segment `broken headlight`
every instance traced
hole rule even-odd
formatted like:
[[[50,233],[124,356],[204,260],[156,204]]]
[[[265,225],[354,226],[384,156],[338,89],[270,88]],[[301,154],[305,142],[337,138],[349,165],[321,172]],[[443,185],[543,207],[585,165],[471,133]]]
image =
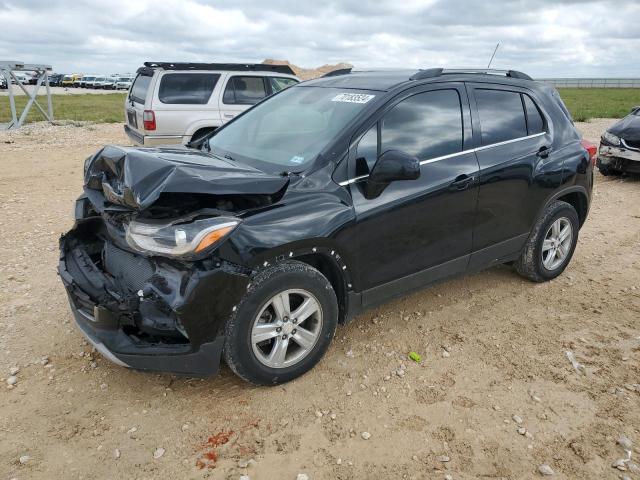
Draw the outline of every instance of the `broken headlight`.
[[[161,221],[148,219],[131,221],[126,228],[126,240],[133,249],[145,253],[176,257],[191,256],[199,254],[211,247],[230,234],[236,226],[240,223],[240,219],[229,217],[211,217],[198,219],[179,218],[168,221]]]
[[[620,145],[620,138],[617,136],[607,131],[602,135],[602,138],[612,145]]]

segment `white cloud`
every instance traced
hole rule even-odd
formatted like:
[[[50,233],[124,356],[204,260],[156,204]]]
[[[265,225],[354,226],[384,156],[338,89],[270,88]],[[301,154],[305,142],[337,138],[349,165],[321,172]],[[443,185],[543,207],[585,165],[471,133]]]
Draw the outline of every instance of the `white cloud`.
[[[111,0],[107,2],[83,0],[0,0],[0,58],[36,63],[51,63],[59,72],[115,72],[134,71],[145,60],[255,62],[267,58],[283,58],[305,67],[344,61],[363,67],[485,66],[497,41],[502,44],[493,65],[497,68],[515,68],[537,76],[640,76],[640,3],[634,0],[602,1],[543,0],[526,2],[455,0],[328,0],[324,2],[235,0]]]

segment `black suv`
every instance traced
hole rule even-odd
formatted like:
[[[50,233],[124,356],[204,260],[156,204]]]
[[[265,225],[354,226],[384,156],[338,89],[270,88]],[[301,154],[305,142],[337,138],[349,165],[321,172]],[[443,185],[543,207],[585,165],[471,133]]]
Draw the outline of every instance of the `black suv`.
[[[153,148],[106,147],[86,160],[84,193],[76,202],[74,228],[61,238],[60,270],[78,326],[99,351],[116,363],[133,368],[196,375],[215,374],[222,357],[237,375],[255,384],[275,384],[291,380],[312,368],[325,353],[339,323],[345,323],[365,308],[450,276],[510,262],[520,274],[538,283],[558,276],[570,261],[590,204],[595,146],[582,140],[557,92],[519,72],[428,69],[415,72],[341,72],[293,86],[265,100],[194,145]]]

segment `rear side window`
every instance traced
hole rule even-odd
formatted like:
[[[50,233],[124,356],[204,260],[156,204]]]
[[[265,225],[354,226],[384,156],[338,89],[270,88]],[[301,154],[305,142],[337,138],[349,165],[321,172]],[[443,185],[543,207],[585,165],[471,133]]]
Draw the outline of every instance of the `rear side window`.
[[[544,122],[541,114],[538,108],[532,99],[527,95],[523,93],[522,98],[523,98],[526,112],[527,126],[527,130],[529,135],[540,133],[544,131]]]
[[[158,95],[160,102],[167,104],[207,104],[210,98],[214,88],[220,76],[219,74],[192,73],[172,73],[163,75],[160,84]]]
[[[271,85],[272,92],[275,93],[280,91],[297,83],[299,83],[295,79],[280,77],[267,77]]]
[[[145,75],[140,74],[136,78],[131,88],[130,97],[134,102],[144,104],[149,86],[151,81],[152,77]]]
[[[223,95],[223,103],[228,104],[235,104],[252,105],[258,102],[266,96],[266,91],[263,77],[249,76],[236,76],[231,78],[228,82]]]
[[[524,110],[520,93],[507,91],[482,89],[480,90],[475,90],[475,94],[480,120],[482,139],[482,145],[488,145],[527,136],[527,130]]]
[[[391,150],[399,150],[416,157],[420,160],[425,160],[458,152],[462,150],[463,142],[463,128],[461,103],[458,92],[452,89],[448,89],[417,94],[402,101],[386,114],[382,121],[381,134],[381,153]]]

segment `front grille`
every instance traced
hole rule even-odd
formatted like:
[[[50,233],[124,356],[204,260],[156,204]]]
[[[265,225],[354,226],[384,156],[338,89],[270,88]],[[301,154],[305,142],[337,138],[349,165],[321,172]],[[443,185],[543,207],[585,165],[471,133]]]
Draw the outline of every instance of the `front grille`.
[[[118,248],[109,242],[105,242],[103,251],[104,259],[104,267],[106,271],[118,280],[132,291],[137,291],[143,288],[146,281],[153,275],[154,271],[153,265],[149,261],[143,257],[135,255]]]

